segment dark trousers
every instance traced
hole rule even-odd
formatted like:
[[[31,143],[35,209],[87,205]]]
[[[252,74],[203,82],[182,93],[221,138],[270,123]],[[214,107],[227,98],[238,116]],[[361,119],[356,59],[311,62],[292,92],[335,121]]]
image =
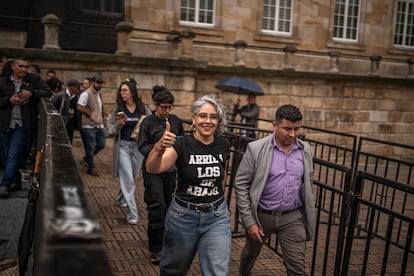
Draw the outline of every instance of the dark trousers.
[[[306,275],[305,270],[306,233],[303,221],[302,209],[298,209],[280,216],[273,216],[272,214],[258,213],[259,220],[263,228],[264,235],[263,240],[266,240],[272,233],[276,233],[278,237],[283,254],[282,258],[287,271],[287,275]],[[241,255],[239,271],[241,276],[249,275],[260,252],[263,244],[252,239],[246,234],[246,243],[242,251]]]
[[[71,144],[73,143],[73,139],[74,131],[76,128],[76,122],[75,118],[69,118],[67,122],[66,127],[67,133]]]
[[[145,189],[144,196],[144,200],[147,205],[148,217],[148,228],[149,250],[152,252],[156,253],[161,251],[163,243],[163,238],[165,227],[165,217],[172,198],[172,195],[175,189],[176,181],[176,172],[157,174],[150,174],[143,171],[144,185]]]

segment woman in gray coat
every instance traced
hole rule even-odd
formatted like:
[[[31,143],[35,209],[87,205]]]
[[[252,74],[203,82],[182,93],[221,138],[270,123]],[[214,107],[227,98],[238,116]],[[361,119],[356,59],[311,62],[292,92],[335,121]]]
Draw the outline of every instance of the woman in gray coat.
[[[114,138],[113,153],[114,174],[119,177],[120,183],[120,190],[117,195],[116,200],[117,204],[122,207],[128,207],[127,223],[131,224],[137,224],[138,220],[138,213],[134,194],[135,190],[135,184],[141,168],[144,156],[138,151],[138,140],[130,138],[132,133],[142,116],[152,113],[141,100],[138,94],[135,82],[128,79],[122,82],[117,92],[117,103],[114,107],[109,118],[108,129],[108,134]]]

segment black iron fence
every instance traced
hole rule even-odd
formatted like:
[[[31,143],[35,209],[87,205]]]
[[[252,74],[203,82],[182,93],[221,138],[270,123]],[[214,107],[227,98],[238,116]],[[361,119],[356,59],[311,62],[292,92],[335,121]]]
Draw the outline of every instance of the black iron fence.
[[[414,146],[405,145],[303,126],[303,139],[310,143],[314,151],[314,194],[317,212],[316,234],[308,249],[312,259],[310,270],[311,275],[364,275],[368,274],[389,275],[408,275],[414,273],[414,250],[413,245],[414,211],[414,176],[413,172]],[[234,183],[236,171],[248,142],[272,134],[271,130],[258,129],[238,124],[228,124],[225,134],[231,146],[231,158],[228,170],[227,187],[227,198],[229,205],[235,207]],[[233,217],[233,237],[244,236],[237,209]],[[276,235],[272,235],[266,243],[272,249],[281,256]],[[388,157],[378,154],[379,149],[388,153]],[[254,133],[254,137],[249,137],[248,133]]]

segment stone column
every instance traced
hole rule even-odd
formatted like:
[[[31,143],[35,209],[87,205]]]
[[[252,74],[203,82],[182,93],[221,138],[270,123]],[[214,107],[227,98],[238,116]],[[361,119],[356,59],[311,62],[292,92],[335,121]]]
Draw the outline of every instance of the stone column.
[[[60,50],[59,41],[59,27],[61,24],[61,19],[56,16],[57,15],[51,14],[46,14],[41,20],[41,22],[44,26],[44,43],[42,47],[42,49],[53,49]]]
[[[329,54],[330,58],[329,65],[329,69],[328,71],[332,73],[338,73],[339,71],[338,64],[339,66],[339,58],[341,54],[341,52],[339,51],[330,51]]]
[[[371,65],[370,75],[379,75],[380,63],[382,56],[376,55],[372,55],[371,57],[370,55]]]
[[[168,35],[167,35],[166,39],[169,43],[169,56],[176,59],[181,55],[180,48],[179,48],[181,41],[181,36],[180,32],[176,31],[173,31],[173,32]]]
[[[414,59],[413,57],[408,59],[407,58],[408,68],[408,78],[414,78]]]
[[[245,66],[245,60],[244,62],[245,54],[245,49],[246,49],[248,45],[245,41],[241,40],[238,40],[234,42],[233,45],[235,49],[234,65],[237,66]]]
[[[129,36],[131,32],[133,29],[133,22],[131,21],[121,21],[116,25],[117,37],[117,49],[115,53],[115,54],[120,55],[131,55],[131,53],[129,45]]]
[[[180,32],[180,35],[182,43],[182,47],[181,58],[184,59],[193,59],[192,52],[193,40],[196,35],[192,30],[184,30]]]
[[[297,50],[296,46],[292,45],[286,45],[283,49],[285,53],[285,57],[284,70],[295,70],[294,55],[294,54]]]

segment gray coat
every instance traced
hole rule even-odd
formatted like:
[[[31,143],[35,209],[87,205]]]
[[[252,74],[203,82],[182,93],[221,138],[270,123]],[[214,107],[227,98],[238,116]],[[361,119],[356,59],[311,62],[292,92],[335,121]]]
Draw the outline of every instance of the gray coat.
[[[271,167],[273,155],[273,146],[274,134],[249,143],[240,163],[236,174],[235,183],[236,197],[237,205],[243,225],[246,228],[257,223],[261,227],[258,217],[257,212],[258,203],[268,178]],[[312,240],[315,226],[315,211],[312,191],[313,175],[313,154],[310,145],[304,141],[298,140],[302,147],[302,154],[304,162],[304,173],[303,182],[301,190],[301,195],[303,203],[304,217],[304,222],[307,236],[307,240]]]
[[[108,121],[108,128],[107,132],[109,136],[114,137],[113,150],[113,172],[114,176],[118,177],[119,175],[118,171],[119,161],[119,157],[120,133],[122,126],[116,124],[116,119],[118,110],[117,106],[114,106]],[[147,107],[149,106],[145,105],[145,114],[146,116],[151,115],[151,110]]]

